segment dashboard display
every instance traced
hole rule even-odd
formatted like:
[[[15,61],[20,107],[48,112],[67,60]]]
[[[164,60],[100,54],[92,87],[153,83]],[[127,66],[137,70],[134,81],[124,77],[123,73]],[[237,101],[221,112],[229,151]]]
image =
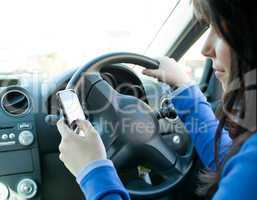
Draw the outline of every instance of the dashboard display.
[[[19,80],[17,79],[0,79],[0,87],[6,87],[15,85],[19,85]]]

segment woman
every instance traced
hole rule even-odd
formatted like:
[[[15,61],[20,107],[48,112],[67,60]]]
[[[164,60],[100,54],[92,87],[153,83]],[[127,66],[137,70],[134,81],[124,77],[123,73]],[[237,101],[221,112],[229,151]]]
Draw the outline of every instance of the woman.
[[[256,20],[257,16],[254,5],[254,1],[226,0],[193,0],[196,15],[210,24],[210,32],[202,51],[203,55],[212,59],[215,74],[222,84],[224,91],[222,111],[218,121],[197,85],[192,84],[188,76],[174,60],[166,58],[160,59],[160,68],[156,70],[144,70],[143,73],[156,78],[171,85],[175,85],[179,87],[173,94],[172,102],[176,109],[180,118],[188,129],[193,142],[200,157],[208,170],[205,174],[201,175],[202,185],[199,189],[200,193],[216,200],[227,199],[257,199],[256,181],[257,177],[257,143],[256,124],[256,100],[257,28]],[[62,141],[60,145],[60,158],[76,178],[88,200],[105,199],[126,199],[130,198],[119,179],[111,161],[107,160],[104,146],[96,131],[88,121],[79,121],[78,124],[87,137],[76,136],[63,122],[59,120],[58,128],[62,136]],[[192,122],[200,121],[208,124],[204,132],[193,128],[188,124]],[[228,132],[224,129],[225,125],[230,128]],[[181,112],[184,110],[190,110],[190,112]]]

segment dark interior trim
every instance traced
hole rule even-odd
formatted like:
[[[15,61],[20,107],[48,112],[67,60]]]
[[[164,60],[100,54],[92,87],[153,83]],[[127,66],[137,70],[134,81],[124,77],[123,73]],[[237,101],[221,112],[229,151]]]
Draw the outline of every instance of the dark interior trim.
[[[201,23],[196,20],[196,18],[193,18],[185,28],[183,32],[177,39],[170,49],[168,51],[166,54],[166,56],[174,58],[175,60],[179,60],[190,47],[195,43],[208,28],[207,24]]]

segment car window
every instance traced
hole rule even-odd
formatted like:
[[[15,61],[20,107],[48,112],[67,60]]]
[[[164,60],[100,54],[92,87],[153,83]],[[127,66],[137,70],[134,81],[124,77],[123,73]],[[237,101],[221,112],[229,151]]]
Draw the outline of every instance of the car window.
[[[179,63],[183,64],[186,68],[187,73],[191,76],[192,79],[199,83],[203,73],[204,65],[206,58],[201,53],[201,51],[205,41],[206,41],[208,33],[208,29],[187,51],[179,61]]]
[[[57,1],[47,0],[42,1],[26,0],[24,1],[15,1],[15,7],[13,1],[2,1],[0,8],[0,23],[1,27],[0,36],[0,74],[30,72],[38,72],[48,77],[81,65],[96,57],[106,53],[121,51],[133,52],[143,54],[148,46],[171,14],[180,0],[164,0],[160,1],[152,0],[129,0],[125,1],[111,0],[106,1],[96,0],[92,1],[78,0]],[[184,26],[179,23],[178,26]]]

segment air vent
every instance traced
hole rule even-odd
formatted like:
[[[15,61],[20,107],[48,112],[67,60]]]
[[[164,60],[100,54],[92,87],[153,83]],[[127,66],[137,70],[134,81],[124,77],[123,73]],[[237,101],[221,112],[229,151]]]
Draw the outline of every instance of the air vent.
[[[7,92],[3,95],[1,102],[2,108],[9,114],[13,116],[23,115],[24,114],[28,112],[30,108],[30,104],[29,99],[27,95],[21,91],[16,90],[12,90]]]

